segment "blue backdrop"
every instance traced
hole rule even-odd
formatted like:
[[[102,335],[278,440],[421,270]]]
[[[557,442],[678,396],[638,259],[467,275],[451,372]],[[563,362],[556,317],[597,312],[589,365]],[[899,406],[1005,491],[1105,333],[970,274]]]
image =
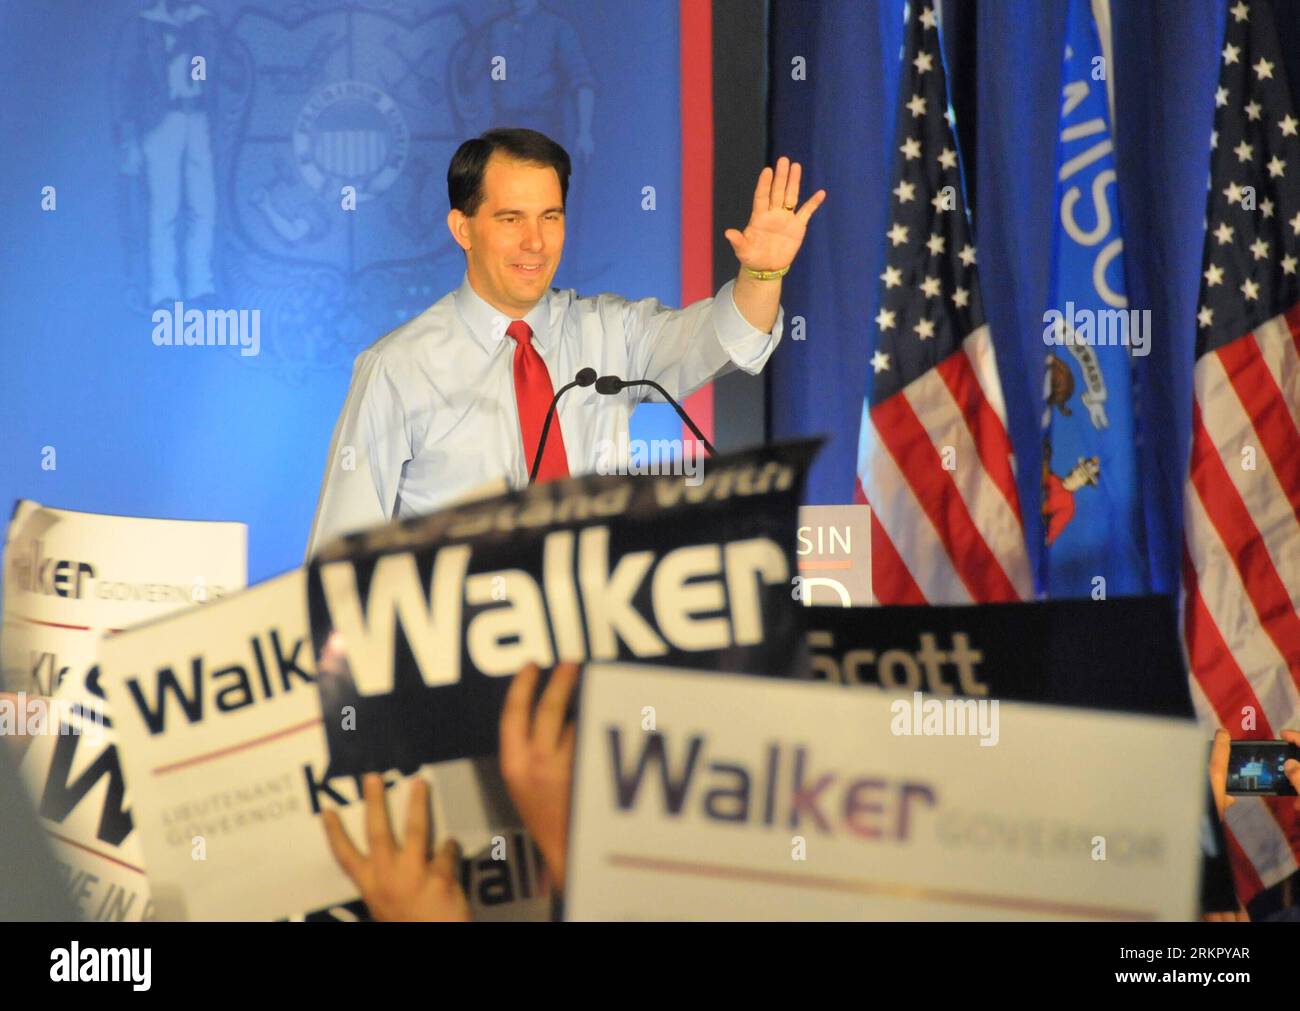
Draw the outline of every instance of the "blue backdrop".
[[[60,507],[113,513],[243,521],[250,525],[249,579],[258,580],[301,562],[332,432],[356,352],[460,283],[464,257],[446,232],[445,166],[459,141],[494,125],[529,125],[557,137],[574,157],[568,243],[555,284],[588,293],[607,290],[676,304],[679,294],[679,118],[677,0],[537,4],[536,0],[349,0],[6,0],[0,7],[0,81],[8,98],[0,109],[3,273],[0,277],[0,503],[27,496]],[[260,310],[260,350],[254,357],[228,347],[156,347],[151,308],[176,300],[188,307]],[[676,437],[681,426],[665,407],[638,410],[634,437]],[[357,184],[356,210],[343,210],[340,184]],[[656,187],[656,210],[642,210],[644,186]],[[504,57],[505,80],[491,79],[496,57]],[[195,55],[203,57],[204,82],[194,81]]]
[[[773,0],[772,11],[772,149],[805,161],[805,178],[830,192],[799,263],[787,281],[786,313],[808,319],[807,341],[788,345],[775,361],[772,384],[773,428],[777,437],[816,432],[833,434],[810,479],[810,502],[847,502],[852,496],[872,318],[883,259],[903,2]],[[1209,148],[1226,0],[1113,0],[1116,150],[1130,307],[1152,310],[1152,353],[1137,361],[1140,479],[1148,485],[1148,560],[1152,590],[1168,593],[1178,585],[1181,497],[1189,443],[1191,383]],[[1035,571],[1041,534],[1039,449],[1044,313],[1049,295],[1055,168],[1066,0],[947,0],[942,11],[944,49],[978,250],[985,308],[996,344],[1018,468],[1018,484]],[[1292,88],[1297,78],[1296,18],[1281,18]],[[807,60],[807,81],[792,80],[791,61],[800,55]]]

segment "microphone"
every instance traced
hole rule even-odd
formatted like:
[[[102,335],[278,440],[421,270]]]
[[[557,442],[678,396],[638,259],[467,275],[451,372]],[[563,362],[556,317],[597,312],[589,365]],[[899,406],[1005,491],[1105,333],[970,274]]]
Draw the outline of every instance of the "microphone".
[[[574,380],[564,385],[556,392],[549,407],[540,436],[537,450],[530,470],[529,485],[535,483],[537,475],[551,425],[559,400],[564,393],[575,387],[588,387],[598,382],[596,371],[589,367],[584,367],[576,373]]]
[[[711,456],[717,456],[717,451],[703,434],[676,399],[671,396],[661,385],[654,381],[646,379],[628,381],[612,375],[607,375],[596,379],[594,383],[597,393],[605,395],[614,395],[629,387],[640,386],[649,386],[659,393],[674,409],[678,415],[696,437],[706,448]]]

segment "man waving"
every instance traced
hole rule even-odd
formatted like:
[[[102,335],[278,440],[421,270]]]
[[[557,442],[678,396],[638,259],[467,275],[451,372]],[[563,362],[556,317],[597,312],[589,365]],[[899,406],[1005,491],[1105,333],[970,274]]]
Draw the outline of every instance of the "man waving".
[[[561,145],[530,129],[497,129],[460,144],[448,168],[449,229],[467,257],[461,286],[357,355],[347,398],[336,426],[307,555],[339,535],[388,521],[432,512],[484,483],[503,478],[516,488],[526,485],[553,392],[584,368],[630,380],[653,379],[679,400],[732,368],[758,374],[781,339],[781,280],[801,247],[808,222],[827,195],[823,189],[799,206],[801,167],[783,157],[759,174],[750,220],[744,229],[724,232],[741,264],[737,277],[711,297],[677,310],[654,299],[628,300],[613,294],[586,296],[550,287],[563,252],[570,158]],[[644,386],[604,396],[589,387],[573,389],[562,399],[545,444],[537,479],[548,480],[593,470],[605,446],[626,447],[629,419]]]

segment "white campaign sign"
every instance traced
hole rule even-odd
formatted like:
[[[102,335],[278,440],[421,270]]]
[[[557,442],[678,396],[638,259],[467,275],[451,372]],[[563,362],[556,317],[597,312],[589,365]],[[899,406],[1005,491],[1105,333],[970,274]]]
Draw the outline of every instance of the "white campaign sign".
[[[82,919],[97,921],[136,921],[152,918],[152,908],[139,833],[133,829],[130,798],[120,766],[115,734],[106,705],[88,689],[84,670],[66,676],[51,699],[29,698],[26,703],[29,710],[48,705],[53,717],[43,732],[30,736],[20,770],[66,882],[70,900]]]
[[[988,920],[1187,920],[1195,915],[1199,868],[1198,829],[1205,786],[1206,741],[1195,723],[1007,702],[994,711],[997,735],[942,732],[981,726],[970,711],[963,722],[913,707],[917,700],[836,685],[690,672],[635,665],[589,665],[584,674],[569,858],[569,919]]]
[[[296,570],[207,607],[114,636],[102,644],[102,682],[109,700],[159,920],[259,920],[324,912],[356,899],[356,891],[330,855],[319,816],[321,808],[338,808],[353,842],[365,849],[359,781],[352,777],[326,777],[328,758],[308,639],[304,570]],[[470,867],[466,877],[516,912],[528,912],[524,882],[536,881],[535,873],[524,868],[523,844],[509,830],[487,831],[485,814],[466,800],[475,773],[461,767],[439,775],[441,767],[427,766],[417,772],[433,786],[433,822],[439,839],[463,832],[467,856],[490,848],[499,835],[493,882],[482,883]],[[409,778],[390,772],[390,812],[398,828],[405,823]]]
[[[27,500],[18,502],[7,531],[4,556],[3,632],[0,636],[0,686],[18,694],[0,700],[0,732],[30,732],[21,771],[66,878],[70,897],[83,919],[138,920],[152,915],[138,834],[132,830],[129,795],[124,789],[113,729],[104,722],[106,705],[87,688],[103,634],[192,607],[242,589],[246,580],[246,528],[240,523],[169,520],[94,514],[49,508]],[[48,715],[39,730],[29,717],[40,712]],[[27,717],[8,727],[9,713]]]
[[[25,499],[17,504],[7,531],[4,553],[3,630],[0,640],[0,690],[51,696],[66,672],[84,673],[94,664],[99,636],[236,592],[246,585],[246,527],[241,523],[169,520],[95,514],[50,508]]]

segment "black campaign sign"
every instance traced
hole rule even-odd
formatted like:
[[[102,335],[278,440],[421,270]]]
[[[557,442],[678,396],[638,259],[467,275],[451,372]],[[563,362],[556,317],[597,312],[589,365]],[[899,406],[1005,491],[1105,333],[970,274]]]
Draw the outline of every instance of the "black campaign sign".
[[[560,660],[642,661],[751,674],[789,676],[803,650],[804,610],[794,599],[796,509],[816,443],[804,442],[716,457],[699,476],[584,476],[542,485],[366,532],[330,546],[311,563],[307,594],[332,776],[494,753],[499,714],[510,676],[530,660],[546,667]]]
[[[974,696],[1190,718],[1193,711],[1177,635],[1177,615],[1172,599],[1160,595],[1102,600],[1066,600],[969,606],[897,606],[866,608],[811,607],[807,610],[811,676],[845,683],[874,685],[892,692]]]

